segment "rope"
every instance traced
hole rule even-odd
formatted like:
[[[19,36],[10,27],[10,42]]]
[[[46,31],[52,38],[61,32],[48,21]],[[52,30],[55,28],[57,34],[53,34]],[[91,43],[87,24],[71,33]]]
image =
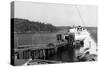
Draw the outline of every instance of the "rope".
[[[85,27],[85,24],[83,19],[77,6],[76,4],[75,8],[76,8],[80,18],[84,27]]]

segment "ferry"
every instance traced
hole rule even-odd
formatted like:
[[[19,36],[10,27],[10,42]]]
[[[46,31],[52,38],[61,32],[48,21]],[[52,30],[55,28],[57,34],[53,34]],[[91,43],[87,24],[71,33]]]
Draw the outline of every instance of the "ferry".
[[[76,57],[81,60],[81,59],[86,58],[87,58],[87,61],[90,61],[95,60],[96,62],[97,58],[97,44],[93,39],[90,33],[85,27],[79,26],[73,26],[72,28],[68,30],[67,34],[65,34],[63,35],[63,39],[67,40],[68,41],[68,45],[73,47],[74,48],[76,52],[75,53],[76,56],[74,57]]]

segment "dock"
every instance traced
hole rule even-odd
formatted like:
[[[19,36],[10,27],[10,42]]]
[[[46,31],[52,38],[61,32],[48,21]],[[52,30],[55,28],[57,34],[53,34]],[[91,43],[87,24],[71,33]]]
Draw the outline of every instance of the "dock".
[[[20,47],[18,48],[20,49],[14,49],[15,52],[14,57],[15,55],[17,59],[30,59],[31,58],[32,60],[36,59],[40,59],[44,60],[50,57],[51,56],[55,55],[58,51],[62,51],[62,50],[66,49],[67,43],[68,42],[58,42],[56,43],[52,43],[48,44],[45,46],[40,46],[42,47],[38,46],[27,46],[23,48],[22,46]]]

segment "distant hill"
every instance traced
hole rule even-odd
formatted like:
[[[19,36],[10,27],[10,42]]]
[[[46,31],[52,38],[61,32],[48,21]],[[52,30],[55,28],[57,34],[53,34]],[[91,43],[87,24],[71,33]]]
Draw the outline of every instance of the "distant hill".
[[[57,26],[55,27],[59,30],[62,30],[67,29],[67,30],[71,28],[71,26]]]
[[[57,28],[51,24],[46,24],[41,22],[35,21],[30,21],[26,19],[14,18],[10,19],[12,20],[12,23],[14,23],[14,32],[17,33],[30,33],[43,32],[53,32],[57,31]]]

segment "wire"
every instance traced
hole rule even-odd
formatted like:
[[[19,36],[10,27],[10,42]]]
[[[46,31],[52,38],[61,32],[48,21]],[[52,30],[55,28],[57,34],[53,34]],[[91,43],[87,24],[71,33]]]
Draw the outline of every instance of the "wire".
[[[84,27],[85,27],[85,23],[83,19],[77,6],[76,4],[75,7],[76,8],[80,18]]]

